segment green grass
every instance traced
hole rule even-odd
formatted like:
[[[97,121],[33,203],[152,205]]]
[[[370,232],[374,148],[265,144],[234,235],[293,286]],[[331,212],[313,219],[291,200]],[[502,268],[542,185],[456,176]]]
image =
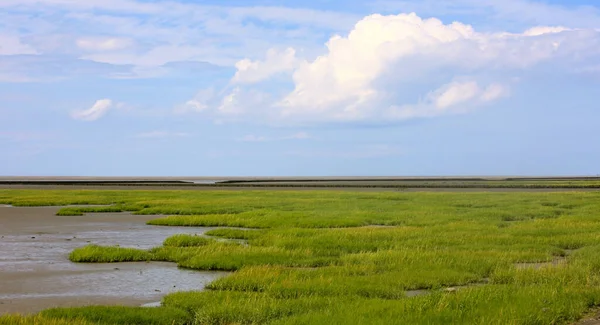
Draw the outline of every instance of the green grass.
[[[27,205],[54,205],[78,202],[109,202],[121,210],[142,214],[164,214],[148,224],[167,226],[200,226],[223,227],[206,232],[207,236],[177,235],[166,239],[163,245],[146,251],[116,247],[85,246],[72,252],[71,261],[83,262],[168,261],[189,269],[234,271],[229,275],[210,283],[205,292],[175,293],[164,297],[163,308],[153,310],[156,321],[169,319],[191,324],[570,324],[600,305],[600,192],[442,193],[299,191],[27,191],[0,190],[0,204]],[[125,323],[142,312],[134,308],[124,308],[120,314],[101,309],[65,309],[43,316],[80,318],[104,324]],[[119,314],[123,319],[93,318]],[[411,296],[412,290],[423,290],[424,295]]]
[[[101,207],[68,207],[60,209],[57,213],[58,216],[81,216],[87,213],[117,213],[125,211],[121,207],[113,206],[103,206]]]
[[[164,241],[163,245],[167,247],[195,247],[207,245],[214,241],[208,238],[195,235],[182,234],[180,235],[175,235],[168,238]]]
[[[74,262],[103,263],[131,262],[150,261],[153,259],[152,254],[142,250],[113,246],[115,247],[103,247],[95,245],[89,245],[84,247],[76,249],[69,255],[69,259]]]
[[[183,325],[192,323],[194,318],[180,308],[167,308],[117,307],[90,306],[92,307],[66,308],[60,308],[50,309],[42,312],[41,316],[48,319],[58,319],[70,321],[80,320],[82,319],[94,324],[129,325]]]
[[[246,240],[255,239],[261,236],[263,233],[255,230],[248,230],[228,228],[220,228],[218,229],[214,229],[209,231],[205,233],[205,235],[230,239]]]
[[[12,315],[5,315],[0,317],[0,325],[90,325],[95,324],[84,319],[70,318],[72,319],[60,319],[43,317],[39,315],[30,316]]]

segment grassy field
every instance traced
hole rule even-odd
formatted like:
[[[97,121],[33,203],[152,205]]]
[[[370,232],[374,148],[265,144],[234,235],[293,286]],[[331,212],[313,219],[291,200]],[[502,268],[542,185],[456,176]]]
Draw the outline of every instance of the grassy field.
[[[179,235],[167,239],[162,246],[146,251],[116,247],[86,246],[73,251],[69,257],[76,262],[169,261],[190,269],[235,271],[230,275],[211,283],[206,291],[177,293],[164,297],[163,307],[149,310],[120,307],[97,307],[53,309],[41,313],[42,319],[87,321],[92,324],[572,324],[600,305],[600,192],[512,193],[434,193],[299,191],[138,191],[0,190],[0,204],[23,206],[69,205],[78,204],[112,205],[108,207],[67,207],[58,212],[66,217],[89,212],[130,211],[134,213],[165,215],[149,223],[164,226],[201,226],[224,227],[208,232],[206,237]]]

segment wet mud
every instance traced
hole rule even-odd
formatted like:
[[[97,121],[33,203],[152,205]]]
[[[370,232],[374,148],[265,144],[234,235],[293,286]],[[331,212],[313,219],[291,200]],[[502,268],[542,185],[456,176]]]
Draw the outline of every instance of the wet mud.
[[[53,307],[97,305],[116,305],[139,306],[158,302],[166,294],[179,291],[201,290],[210,282],[227,274],[222,272],[200,272],[180,269],[173,263],[76,264],[68,261],[68,254],[74,249],[88,244],[107,245],[147,249],[161,245],[165,238],[175,234],[201,234],[213,228],[195,228],[146,226],[146,222],[158,216],[137,216],[126,213],[96,213],[73,217],[55,216],[60,207],[17,208],[4,206],[0,208],[0,314],[13,313],[33,313]]]

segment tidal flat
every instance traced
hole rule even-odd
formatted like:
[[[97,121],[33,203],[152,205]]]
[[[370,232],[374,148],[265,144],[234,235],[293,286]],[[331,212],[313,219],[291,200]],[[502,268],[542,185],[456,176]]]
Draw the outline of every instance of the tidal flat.
[[[181,288],[164,296],[160,307],[151,309],[125,306],[69,307],[47,309],[37,315],[37,324],[60,324],[64,322],[100,324],[577,324],[593,324],[594,312],[600,305],[600,191],[547,192],[405,192],[295,191],[63,190],[0,190],[0,205],[12,205],[1,210],[36,206],[65,206],[55,209],[56,218],[74,224],[89,222],[99,216],[128,220],[130,227],[149,225],[175,230],[159,240],[139,247],[108,242],[79,242],[66,254],[73,263],[67,267],[103,265],[133,265],[149,262],[173,263],[190,272],[231,272],[210,281],[205,290]],[[200,235],[173,227],[211,227]],[[159,238],[131,231],[129,238]],[[16,221],[3,216],[2,229]],[[0,324],[8,324],[18,318],[0,318]],[[2,254],[15,258],[15,254],[1,248]],[[106,287],[119,281],[116,277],[108,280]],[[175,276],[155,274],[155,278],[171,278]],[[139,283],[143,290],[152,286]],[[35,221],[52,223],[51,219]]]
[[[168,228],[146,226],[145,222],[157,216],[135,216],[125,213],[90,214],[83,217],[64,217],[56,216],[61,207],[6,207],[0,207],[0,314],[13,313],[34,313],[50,307],[109,304],[136,306],[158,301],[166,294],[177,291],[202,289],[208,283],[225,274],[212,272],[197,272],[180,269],[172,263],[75,264],[69,261],[68,256],[73,249],[87,244],[108,245],[141,249],[148,249],[161,244],[163,239],[178,233],[203,234],[211,228]]]

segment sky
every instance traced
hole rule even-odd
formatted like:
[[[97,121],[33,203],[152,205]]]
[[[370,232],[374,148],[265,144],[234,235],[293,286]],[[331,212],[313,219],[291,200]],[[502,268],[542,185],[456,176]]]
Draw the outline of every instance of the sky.
[[[369,176],[600,175],[600,3],[595,0],[303,0],[154,1],[147,0],[0,0],[0,176]]]

